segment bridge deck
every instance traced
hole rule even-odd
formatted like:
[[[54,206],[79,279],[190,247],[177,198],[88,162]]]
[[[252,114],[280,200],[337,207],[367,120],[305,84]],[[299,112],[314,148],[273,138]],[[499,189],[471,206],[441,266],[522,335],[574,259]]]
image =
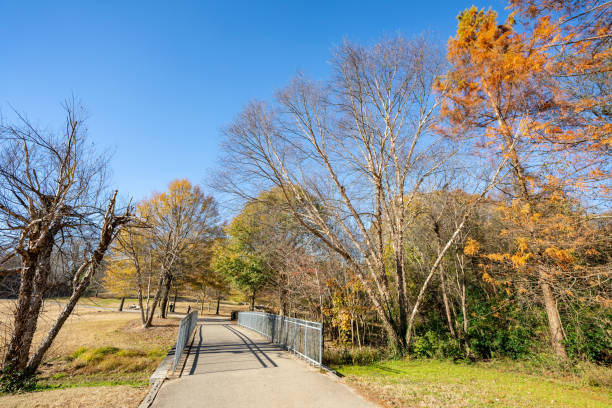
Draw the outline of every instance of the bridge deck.
[[[232,324],[227,319],[215,318],[199,319],[203,324],[196,328],[194,344],[182,370],[180,378],[166,381],[160,390],[152,406],[157,408],[168,407],[214,407],[218,408],[233,407],[284,407],[350,408],[375,407],[329,374],[322,374],[319,370],[296,358],[253,331]]]

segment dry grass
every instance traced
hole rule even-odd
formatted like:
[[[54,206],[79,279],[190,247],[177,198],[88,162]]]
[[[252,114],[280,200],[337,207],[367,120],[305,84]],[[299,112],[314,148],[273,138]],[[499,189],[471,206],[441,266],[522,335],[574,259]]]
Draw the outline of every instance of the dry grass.
[[[58,388],[87,386],[87,393],[70,388],[42,391],[21,395],[0,395],[0,406],[80,407],[109,406],[136,406],[146,391],[148,378],[175,342],[179,317],[154,320],[155,327],[142,330],[139,313],[129,312],[117,312],[95,307],[85,301],[75,309],[58,335],[53,345],[45,357],[38,376],[40,388]],[[63,306],[61,301],[50,300],[46,302],[35,336],[35,347],[42,338]],[[4,340],[11,324],[13,301],[0,300],[0,324],[3,328]],[[94,385],[116,385],[111,387],[90,387]]]
[[[112,387],[88,387],[85,393],[82,388],[70,388],[24,394],[12,395],[0,397],[0,405],[5,408],[88,408],[137,407],[140,402],[147,393],[147,387],[114,386]]]

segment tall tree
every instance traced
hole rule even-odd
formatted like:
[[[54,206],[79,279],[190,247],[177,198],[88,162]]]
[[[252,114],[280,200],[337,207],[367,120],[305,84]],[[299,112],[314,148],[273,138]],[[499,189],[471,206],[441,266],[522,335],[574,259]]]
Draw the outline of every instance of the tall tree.
[[[278,94],[276,105],[252,102],[227,130],[226,155],[228,184],[234,192],[254,198],[251,188],[276,186],[283,193],[286,204],[303,227],[342,257],[359,279],[381,320],[391,346],[400,353],[406,349],[418,311],[438,264],[456,236],[452,235],[441,247],[440,256],[433,261],[413,305],[408,306],[405,263],[405,231],[415,215],[410,209],[411,201],[425,189],[436,189],[442,169],[458,148],[451,141],[436,136],[433,132],[440,100],[432,88],[447,68],[440,47],[422,36],[411,40],[396,38],[367,47],[346,43],[336,49],[332,62],[334,77],[321,85],[300,76]],[[504,158],[500,166],[493,170],[475,198],[477,202],[488,190],[503,167]],[[393,264],[385,265],[386,248],[384,235],[387,225],[389,230]],[[464,219],[457,224],[460,231],[472,208],[472,203],[465,208]],[[251,182],[247,188],[238,186],[235,177]]]
[[[165,308],[170,292],[171,285],[177,271],[176,267],[190,249],[204,242],[212,243],[219,233],[219,218],[214,197],[205,195],[199,186],[191,184],[188,180],[177,180],[170,183],[167,192],[154,194],[151,198],[140,203],[137,208],[138,215],[148,227],[146,231],[149,243],[160,268],[156,291],[147,319],[143,326],[151,326],[154,313],[157,306],[161,303],[160,308],[165,317]]]
[[[453,67],[442,89],[449,90],[441,111],[450,122],[450,133],[473,136],[480,155],[493,157],[508,156],[513,171],[500,190],[514,203],[507,210],[525,213],[535,228],[521,228],[522,234],[519,240],[522,253],[543,254],[553,246],[543,237],[547,228],[541,215],[557,208],[555,201],[560,194],[585,188],[588,181],[601,181],[601,171],[608,165],[600,147],[600,140],[594,136],[586,115],[575,115],[576,104],[562,82],[550,74],[557,67],[557,59],[548,52],[549,45],[559,39],[559,28],[548,19],[542,19],[525,31],[516,30],[513,14],[502,26],[497,23],[497,14],[492,11],[482,11],[473,7],[460,14],[457,35],[449,41],[448,57]],[[534,264],[529,270],[538,278],[541,299],[547,313],[552,347],[561,358],[566,358],[563,329],[553,288],[554,284],[554,264],[545,269]],[[511,222],[521,217],[510,216],[506,218]]]

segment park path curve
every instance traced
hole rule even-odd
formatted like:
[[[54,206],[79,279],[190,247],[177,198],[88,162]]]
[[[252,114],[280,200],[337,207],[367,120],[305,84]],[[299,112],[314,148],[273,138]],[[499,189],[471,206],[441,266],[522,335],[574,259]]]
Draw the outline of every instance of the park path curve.
[[[193,407],[228,408],[250,407],[257,408],[315,408],[372,408],[376,406],[365,400],[344,384],[340,382],[332,375],[323,373],[275,345],[257,333],[233,324],[229,320],[220,318],[204,318],[196,329],[194,342],[179,378],[167,380],[160,389],[152,405],[155,408],[189,408]]]

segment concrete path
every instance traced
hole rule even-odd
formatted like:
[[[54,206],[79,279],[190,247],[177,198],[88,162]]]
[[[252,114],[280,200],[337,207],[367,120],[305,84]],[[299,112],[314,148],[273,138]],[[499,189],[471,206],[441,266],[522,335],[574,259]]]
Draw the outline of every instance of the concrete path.
[[[181,378],[167,380],[160,390],[152,406],[158,408],[167,407],[254,408],[326,407],[335,408],[371,408],[376,407],[358,395],[331,375],[323,373],[273,344],[259,334],[232,324],[227,319],[200,319],[204,324],[198,327],[193,346],[183,368]]]

